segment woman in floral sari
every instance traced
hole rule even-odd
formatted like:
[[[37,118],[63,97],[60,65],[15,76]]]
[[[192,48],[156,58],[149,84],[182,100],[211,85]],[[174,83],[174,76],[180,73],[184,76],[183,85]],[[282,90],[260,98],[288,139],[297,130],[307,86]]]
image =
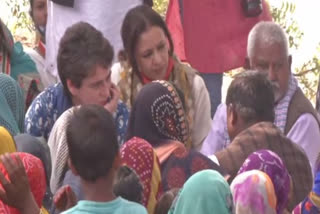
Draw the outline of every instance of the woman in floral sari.
[[[127,140],[137,137],[143,139],[152,145],[158,157],[161,167],[162,186],[164,191],[174,188],[181,188],[187,179],[193,174],[204,169],[214,169],[220,172],[223,172],[215,163],[205,156],[194,150],[186,147],[190,134],[188,122],[184,108],[183,97],[181,93],[169,82],[161,80],[162,81],[154,81],[144,86],[139,93],[133,106],[129,122],[127,136]]]

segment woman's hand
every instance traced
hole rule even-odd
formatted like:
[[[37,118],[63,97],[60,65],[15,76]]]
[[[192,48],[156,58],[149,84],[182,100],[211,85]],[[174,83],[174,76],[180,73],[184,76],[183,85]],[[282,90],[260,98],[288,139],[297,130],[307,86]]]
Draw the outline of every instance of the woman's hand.
[[[113,83],[112,84],[110,88],[110,95],[111,99],[110,100],[104,107],[106,109],[111,113],[112,113],[112,114],[116,112],[118,106],[118,102],[120,97],[120,92],[117,86]]]
[[[18,155],[15,155],[13,159],[9,154],[1,155],[1,160],[3,165],[6,169],[8,173],[10,181],[6,179],[2,172],[0,170],[0,181],[2,185],[4,190],[0,190],[0,199],[6,204],[12,207],[17,208],[20,212],[24,214],[39,213],[39,208],[35,200],[31,191],[27,175],[22,161]]]
[[[54,203],[56,207],[57,210],[61,212],[65,211],[71,208],[77,204],[77,199],[75,194],[69,185],[65,185],[58,190],[54,197]]]

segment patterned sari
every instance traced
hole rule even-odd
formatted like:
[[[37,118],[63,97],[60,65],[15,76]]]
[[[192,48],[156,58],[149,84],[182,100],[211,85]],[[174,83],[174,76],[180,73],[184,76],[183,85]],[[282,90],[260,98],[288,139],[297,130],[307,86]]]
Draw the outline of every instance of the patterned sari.
[[[289,198],[290,186],[290,176],[288,172],[286,167],[280,157],[275,153],[269,150],[260,150],[253,153],[247,158],[242,166],[239,171],[238,174],[248,171],[256,169],[266,173],[270,178],[274,186],[277,199],[277,214],[281,214],[287,206]]]
[[[162,179],[163,191],[167,191],[174,188],[182,188],[185,182],[194,174],[200,171],[208,169],[216,170],[218,172],[222,175],[224,175],[223,170],[215,163],[210,159],[202,154],[196,151],[192,150],[188,150],[184,147],[179,147],[171,153],[167,159],[161,164],[162,174]]]
[[[156,154],[153,149],[151,145],[146,141],[140,138],[134,137],[128,141],[121,147],[120,152],[122,160],[122,164],[126,165],[135,171],[139,177],[141,182],[143,185],[143,194],[142,203],[147,209],[149,214],[153,214],[158,197],[162,194],[160,164]]]
[[[193,175],[184,185],[181,191],[173,203],[168,213],[171,214],[233,214],[233,209],[232,196],[229,185],[221,175],[221,174],[213,170],[204,170]]]
[[[276,207],[277,199],[275,195],[274,187],[271,180],[268,175],[263,172],[256,170],[252,170],[240,174],[234,179],[230,187],[233,195],[233,199],[235,207],[235,213],[240,214],[276,214]]]
[[[186,180],[195,173],[204,169],[214,169],[221,172],[220,168],[212,161],[208,158],[196,151],[187,149],[189,130],[188,121],[184,111],[183,104],[177,91],[171,83],[164,81],[154,81],[144,86],[141,90],[132,109],[127,138],[138,137],[144,139],[153,146],[161,162],[162,182],[164,191],[174,188],[181,188]]]
[[[25,153],[14,153],[13,152],[12,157],[14,157],[13,155],[18,154],[21,159],[27,174],[31,191],[38,206],[41,208],[43,199],[46,191],[46,184],[45,171],[42,163],[41,160],[29,154]],[[5,204],[1,201],[0,202],[0,213],[15,214],[20,214],[20,211]],[[0,163],[0,170],[8,180],[8,175],[7,171],[4,166]],[[43,214],[47,212],[42,208]]]
[[[316,175],[314,185],[312,190],[306,198],[296,207],[292,213],[293,214],[319,214],[320,212],[320,171],[318,171]]]
[[[191,132],[187,146],[189,148],[194,147],[192,148],[200,149],[203,141],[207,135],[211,127],[210,104],[209,95],[203,80],[194,69],[187,65],[182,63],[176,58],[172,56],[171,60],[173,64],[173,68],[167,80],[172,84],[174,84],[177,89],[183,93],[182,98],[185,104],[185,112]],[[144,87],[141,75],[137,72],[134,72],[127,62],[121,62],[120,80],[118,84],[121,94],[121,98],[129,108],[133,106],[137,99],[139,92]]]
[[[189,143],[190,138],[188,122],[182,101],[175,87],[169,82],[160,80],[162,81],[154,81],[144,86],[137,97],[131,112],[127,134],[127,140],[128,140],[135,136],[143,139],[149,142],[154,148],[169,140],[179,141],[185,145]]]

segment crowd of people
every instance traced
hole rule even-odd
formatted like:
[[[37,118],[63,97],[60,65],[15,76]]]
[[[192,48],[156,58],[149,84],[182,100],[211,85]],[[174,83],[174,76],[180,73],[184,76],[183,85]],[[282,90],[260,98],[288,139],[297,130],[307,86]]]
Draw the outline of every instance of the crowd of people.
[[[175,52],[176,36],[172,37],[172,21],[169,29],[164,19],[152,9],[153,1],[147,0],[101,1],[57,0],[30,0],[30,13],[37,32],[36,48],[32,50],[24,50],[20,42],[13,42],[13,37],[4,23],[0,21],[0,213],[36,214],[41,213],[80,213],[187,214],[191,213],[242,214],[293,214],[320,213],[320,115],[302,92],[295,77],[291,71],[292,57],[289,52],[287,35],[279,25],[271,21],[262,21],[258,17],[246,36],[246,55],[243,59],[243,69],[234,78],[228,89],[225,103],[221,103],[215,111],[215,104],[220,103],[212,94],[209,77],[200,73],[188,60],[188,56],[182,61]],[[185,13],[189,11],[187,2]],[[193,55],[198,55],[195,48]]]

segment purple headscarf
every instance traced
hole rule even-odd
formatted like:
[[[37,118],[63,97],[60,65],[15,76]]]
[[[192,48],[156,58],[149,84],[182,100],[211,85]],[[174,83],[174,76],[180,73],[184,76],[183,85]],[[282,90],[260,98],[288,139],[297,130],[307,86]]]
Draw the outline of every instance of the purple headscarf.
[[[274,186],[277,199],[277,214],[281,213],[288,203],[288,199],[290,190],[290,176],[283,162],[279,156],[275,153],[269,150],[260,150],[251,154],[245,161],[239,171],[238,174],[242,173],[247,171],[256,169],[265,172],[269,176],[272,181]]]

